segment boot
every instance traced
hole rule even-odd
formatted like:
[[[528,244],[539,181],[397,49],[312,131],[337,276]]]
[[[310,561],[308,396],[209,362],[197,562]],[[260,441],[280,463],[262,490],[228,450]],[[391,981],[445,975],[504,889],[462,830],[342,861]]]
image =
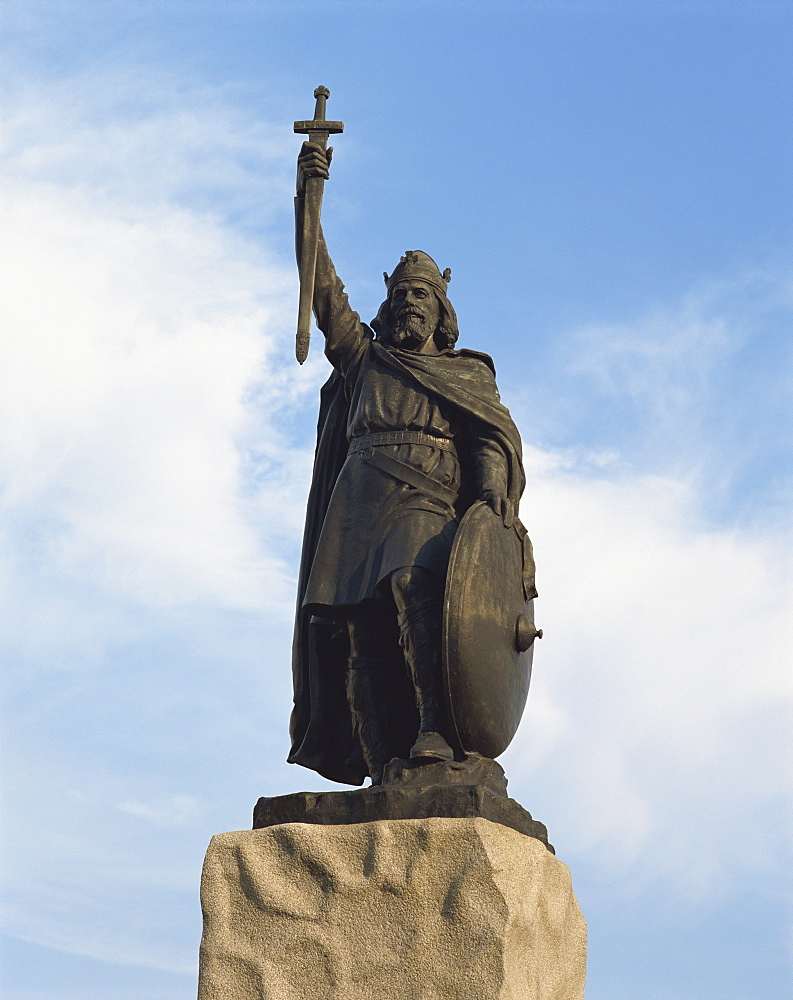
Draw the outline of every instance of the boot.
[[[449,761],[454,759],[454,752],[442,734],[445,728],[446,714],[441,684],[440,643],[440,612],[435,601],[425,601],[409,607],[399,614],[400,641],[414,686],[420,721],[418,737],[411,750],[411,758],[420,758],[426,761]]]
[[[385,711],[385,701],[382,690],[382,664],[372,657],[349,657],[346,685],[347,698],[352,717],[355,738],[359,741],[372,785],[382,784],[384,766],[390,758],[387,742],[387,723]]]

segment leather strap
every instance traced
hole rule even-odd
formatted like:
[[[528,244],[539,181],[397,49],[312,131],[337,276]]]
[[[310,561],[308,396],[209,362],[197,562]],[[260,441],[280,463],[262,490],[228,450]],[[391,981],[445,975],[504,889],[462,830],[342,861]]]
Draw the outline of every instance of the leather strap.
[[[421,490],[431,496],[453,507],[458,498],[457,492],[447,487],[416,469],[384,453],[375,447],[360,447],[357,451],[359,458],[398,480]]]

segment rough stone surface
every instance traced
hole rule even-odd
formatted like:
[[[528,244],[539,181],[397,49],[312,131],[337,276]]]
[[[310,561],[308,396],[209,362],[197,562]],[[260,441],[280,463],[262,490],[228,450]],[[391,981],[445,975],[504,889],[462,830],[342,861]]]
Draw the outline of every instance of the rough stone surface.
[[[217,835],[209,845],[202,880],[203,932],[198,1000],[583,1000],[587,928],[572,890],[569,870],[536,839],[483,819],[430,818],[327,826],[298,823]]]

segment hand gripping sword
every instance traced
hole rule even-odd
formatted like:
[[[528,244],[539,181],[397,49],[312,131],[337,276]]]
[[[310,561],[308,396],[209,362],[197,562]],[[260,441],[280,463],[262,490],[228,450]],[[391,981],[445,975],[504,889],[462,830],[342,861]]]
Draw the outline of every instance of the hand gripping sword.
[[[307,177],[305,185],[305,193],[301,257],[299,266],[300,288],[299,307],[296,340],[296,357],[301,366],[307,358],[310,340],[311,320],[324,179],[320,177]],[[306,134],[310,142],[326,150],[329,135],[343,132],[343,122],[325,121],[325,105],[330,93],[326,87],[320,86],[313,91],[316,102],[314,120],[294,121],[294,132]]]

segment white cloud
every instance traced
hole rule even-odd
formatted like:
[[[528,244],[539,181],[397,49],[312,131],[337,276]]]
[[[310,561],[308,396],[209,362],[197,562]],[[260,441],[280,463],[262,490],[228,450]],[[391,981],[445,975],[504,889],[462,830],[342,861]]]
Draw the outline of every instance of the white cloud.
[[[698,495],[688,513],[714,524],[738,523],[762,527],[772,520],[778,525],[786,523],[791,493],[790,460],[791,384],[793,360],[789,331],[793,312],[793,268],[789,261],[775,260],[763,268],[748,266],[718,280],[693,280],[693,289],[677,301],[654,304],[641,314],[615,322],[601,320],[559,336],[550,370],[539,373],[528,389],[521,387],[511,405],[524,427],[535,429],[535,438],[554,443],[552,450],[569,449],[568,459],[594,471],[610,465],[614,474],[658,474],[683,483]]]
[[[7,85],[2,146],[6,178],[28,184],[50,185],[73,200],[88,199],[94,211],[106,205],[113,214],[136,219],[141,205],[182,203],[205,211],[210,216],[243,211],[246,221],[271,221],[277,206],[289,205],[294,139],[288,126],[261,122],[235,106],[220,89],[192,83],[149,66],[92,63],[84,72],[35,80],[9,58],[6,62]]]
[[[611,890],[661,885],[687,901],[711,899],[746,884],[773,885],[791,843],[793,676],[791,532],[785,494],[789,494],[788,437],[779,431],[789,424],[791,269],[781,263],[700,285],[690,295],[618,324],[598,323],[571,336],[563,352],[574,375],[582,444],[560,453],[529,451],[530,477],[524,515],[535,537],[539,568],[538,622],[547,629],[537,654],[538,732],[532,733],[532,701],[514,754],[524,769],[559,771],[559,785],[549,797],[577,857],[596,862]]]
[[[288,204],[283,135],[245,117],[214,94],[121,73],[15,93],[5,106],[4,185],[0,199],[4,315],[0,368],[0,606],[4,671],[14,709],[5,726],[6,847],[15,867],[6,874],[8,931],[22,939],[107,960],[192,971],[201,918],[195,899],[208,806],[198,793],[213,752],[202,729],[212,724],[212,740],[252,738],[226,701],[228,668],[262,674],[260,719],[288,684],[288,620],[293,609],[295,565],[280,553],[296,547],[311,456],[313,412],[302,429],[300,412],[322,377],[321,356],[299,369],[292,357],[295,276],[287,238],[283,260],[269,249],[273,203]],[[41,796],[57,814],[56,823],[40,822]],[[266,641],[278,648],[279,664],[268,663]],[[305,447],[293,446],[294,427],[305,430]],[[202,759],[188,774],[175,761]],[[246,212],[254,187],[260,209]]]
[[[4,560],[0,604],[14,661],[49,669],[62,662],[102,661],[109,647],[155,634],[164,608],[228,609],[288,619],[311,450],[312,413],[301,427],[306,446],[293,447],[295,422],[325,368],[317,351],[302,369],[291,360],[293,268],[226,221],[230,212],[246,212],[252,190],[270,190],[252,224],[270,224],[269,204],[289,198],[281,142],[212,95],[126,76],[66,83],[47,103],[31,90],[10,102],[2,211],[5,324],[0,372],[0,465]],[[703,526],[697,477],[659,462],[663,475],[639,471],[614,442],[599,450],[527,451],[530,481],[523,513],[535,541],[539,567],[538,623],[545,629],[523,729],[505,762],[513,793],[551,827],[552,840],[619,888],[666,880],[675,892],[713,896],[755,866],[761,875],[773,869],[782,851],[780,798],[790,791],[782,759],[781,713],[789,711],[789,569],[781,555],[786,535]],[[122,924],[115,920],[116,897],[127,882],[182,891],[196,873],[172,867],[184,844],[145,839],[179,836],[208,805],[164,771],[135,777],[136,762],[75,756],[55,766],[47,745],[48,722],[64,704],[49,690],[31,726],[43,741],[11,780],[57,788],[60,824],[42,832],[18,858],[14,927],[22,937],[104,957],[185,970],[189,949],[164,932],[170,911],[145,933],[135,924],[147,901],[128,898]],[[697,401],[712,394],[714,369],[737,342],[733,326],[692,306],[688,313],[618,328],[591,330],[580,365],[607,393],[641,411],[647,451],[657,458],[664,442],[688,440],[687,462],[701,444]],[[126,744],[152,736],[157,715],[124,719]],[[264,733],[286,725],[264,699],[250,711]],[[206,699],[223,697],[217,672],[207,683]],[[14,820],[13,835],[24,843],[28,814]],[[745,851],[746,816],[753,816],[751,855]],[[25,688],[19,702],[40,696]]]
[[[575,864],[594,864],[608,894],[663,890],[688,903],[716,899],[747,885],[773,887],[788,856],[791,833],[793,678],[791,531],[787,511],[784,460],[789,348],[790,268],[777,265],[697,287],[690,295],[618,324],[598,323],[570,336],[560,351],[574,380],[566,385],[581,443],[561,451],[528,449],[529,480],[522,512],[536,543],[540,595],[535,614],[546,635],[537,648],[533,689],[520,735],[506,759],[514,787],[536,811],[543,802],[552,835]],[[525,425],[536,424],[528,396],[512,407]],[[548,419],[571,417],[564,404],[543,409]]]
[[[156,826],[161,827],[179,826],[194,823],[204,809],[204,804],[195,796],[182,793],[175,793],[155,803],[128,799],[118,803],[116,808],[121,812],[144,820]]]
[[[689,899],[730,890],[753,864],[768,874],[779,862],[789,816],[780,805],[792,792],[790,748],[785,736],[793,719],[790,623],[793,618],[789,537],[776,533],[764,538],[730,529],[708,530],[697,523],[690,487],[670,479],[633,474],[610,478],[578,475],[530,452],[526,518],[535,536],[540,594],[535,617],[545,632],[535,657],[536,701],[531,694],[522,731],[509,757],[514,784],[534,789],[541,771],[544,790],[571,852],[593,859],[623,887],[661,880]],[[749,816],[753,849],[749,856],[744,849]]]
[[[119,80],[90,80],[94,103],[86,103],[89,80],[78,80],[46,102],[28,93],[10,108],[5,149],[6,184],[2,196],[4,334],[0,370],[0,470],[4,527],[6,611],[33,637],[52,622],[33,627],[31,594],[55,579],[90,586],[142,605],[208,604],[289,610],[294,569],[281,563],[272,542],[297,530],[292,506],[281,521],[276,496],[251,483],[252,467],[266,455],[273,471],[307,469],[310,446],[303,453],[287,446],[274,425],[277,412],[316,388],[317,364],[284,378],[292,322],[293,269],[224,223],[221,213],[201,210],[201,192],[223,184],[226,209],[269,175],[279,185],[281,145],[218,99],[124,76]],[[251,405],[251,393],[267,368],[274,388],[260,407]],[[263,505],[270,506],[266,523],[253,521]]]
[[[694,401],[709,392],[714,365],[736,349],[738,338],[735,332],[730,331],[724,315],[712,315],[712,304],[706,295],[687,296],[677,309],[657,309],[640,321],[613,325],[595,324],[580,330],[575,338],[575,359],[571,366],[572,371],[590,376],[604,395],[616,396],[645,411],[663,427],[677,423],[681,405],[690,410]]]

